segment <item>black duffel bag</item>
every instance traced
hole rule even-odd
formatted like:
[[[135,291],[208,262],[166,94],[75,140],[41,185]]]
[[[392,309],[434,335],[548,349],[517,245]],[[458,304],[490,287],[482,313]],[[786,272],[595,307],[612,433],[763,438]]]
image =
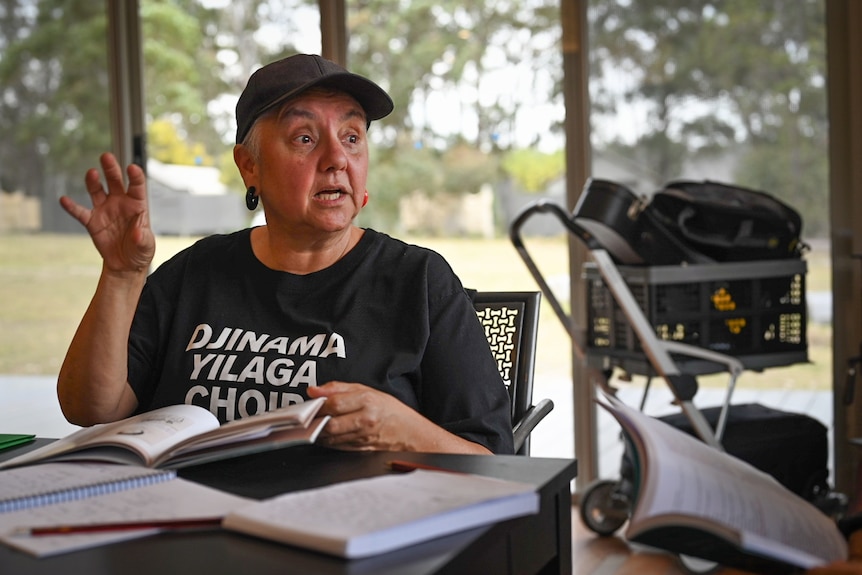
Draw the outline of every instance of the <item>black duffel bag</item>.
[[[767,193],[732,185],[709,181],[698,182],[681,180],[668,183],[664,188],[653,195],[650,205],[654,214],[668,231],[692,248],[719,262],[793,258],[800,258],[806,247],[800,238],[802,223],[799,213],[788,205]]]
[[[625,185],[609,180],[592,178],[587,181],[571,217],[589,236],[586,241],[593,240],[608,252],[616,262],[622,265],[667,265],[715,263],[713,259],[694,249],[674,233],[666,229],[654,214],[654,210],[647,198],[638,196]]]

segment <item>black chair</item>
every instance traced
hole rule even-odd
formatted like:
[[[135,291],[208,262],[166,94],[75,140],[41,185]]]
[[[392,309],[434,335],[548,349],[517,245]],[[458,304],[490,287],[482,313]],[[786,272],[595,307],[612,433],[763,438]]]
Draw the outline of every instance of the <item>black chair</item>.
[[[510,394],[516,454],[529,455],[530,447],[530,434],[535,427],[554,407],[551,399],[543,399],[533,406],[533,383],[541,292],[475,292],[471,294],[476,311],[497,362],[501,376]]]

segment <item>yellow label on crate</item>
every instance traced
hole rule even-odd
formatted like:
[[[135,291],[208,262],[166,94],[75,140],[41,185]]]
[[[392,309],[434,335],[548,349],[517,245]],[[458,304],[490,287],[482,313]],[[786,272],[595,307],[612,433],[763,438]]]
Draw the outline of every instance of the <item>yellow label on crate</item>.
[[[737,334],[741,333],[746,326],[747,322],[745,318],[734,318],[725,320],[725,323],[732,334]]]
[[[721,311],[732,311],[736,309],[736,303],[733,299],[731,294],[723,286],[712,294],[711,300],[715,309]]]

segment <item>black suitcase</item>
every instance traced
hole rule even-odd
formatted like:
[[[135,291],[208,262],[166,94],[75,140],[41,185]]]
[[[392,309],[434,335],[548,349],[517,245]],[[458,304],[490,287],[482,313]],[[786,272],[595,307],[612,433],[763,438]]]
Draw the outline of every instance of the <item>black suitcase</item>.
[[[828,442],[827,429],[821,422],[807,415],[783,411],[758,404],[730,405],[722,443],[726,451],[772,476],[791,491],[810,501],[828,492]],[[688,419],[681,413],[658,418],[689,434],[694,435]],[[700,410],[714,430],[720,411],[720,406]]]

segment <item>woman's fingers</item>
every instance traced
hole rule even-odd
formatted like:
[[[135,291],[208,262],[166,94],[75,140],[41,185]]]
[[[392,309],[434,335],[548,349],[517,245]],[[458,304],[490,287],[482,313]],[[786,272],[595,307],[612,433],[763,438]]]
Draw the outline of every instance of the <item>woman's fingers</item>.
[[[108,194],[125,194],[126,192],[122,169],[113,154],[109,153],[105,153],[100,156],[100,162],[104,176]]]
[[[139,166],[135,164],[130,164],[127,168],[127,173],[129,180],[128,195],[136,199],[142,200],[146,198],[146,178],[143,169]]]
[[[78,204],[73,200],[67,196],[62,196],[60,200],[61,207],[69,214],[83,225],[86,227],[91,215],[91,210],[84,207]]]

